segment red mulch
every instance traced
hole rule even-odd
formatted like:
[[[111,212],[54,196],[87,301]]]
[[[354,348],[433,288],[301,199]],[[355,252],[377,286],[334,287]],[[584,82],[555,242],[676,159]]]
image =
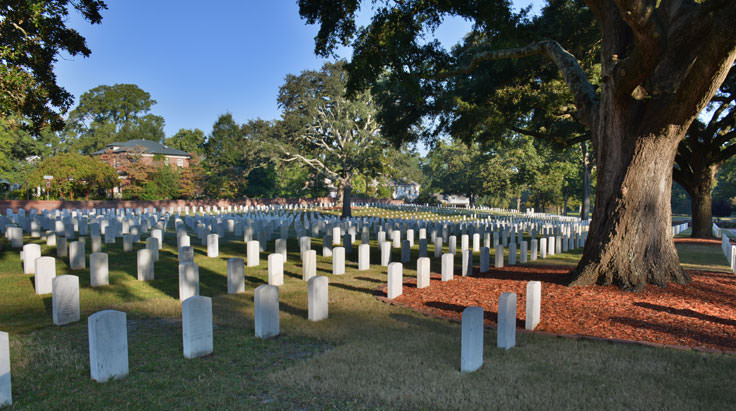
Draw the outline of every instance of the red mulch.
[[[670,285],[665,288],[650,286],[638,293],[625,292],[614,286],[569,287],[564,285],[570,268],[557,266],[511,266],[480,274],[476,272],[473,277],[456,277],[450,282],[441,282],[439,276],[433,274],[430,287],[417,290],[415,278],[405,278],[403,294],[394,300],[385,300],[385,286],[379,299],[413,309],[431,316],[459,321],[464,308],[471,306],[483,306],[486,326],[496,326],[498,299],[502,292],[515,292],[517,296],[517,329],[524,330],[526,281],[537,280],[542,282],[541,320],[536,330],[552,334],[579,337],[589,337],[638,342],[648,345],[662,345],[693,348],[704,351],[726,352],[736,354],[736,276],[728,273],[696,271],[688,271],[693,281],[686,286]]]

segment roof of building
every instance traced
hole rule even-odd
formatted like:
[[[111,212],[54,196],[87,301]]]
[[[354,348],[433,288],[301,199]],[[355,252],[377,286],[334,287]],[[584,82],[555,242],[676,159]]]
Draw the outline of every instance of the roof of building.
[[[154,141],[139,139],[136,139],[123,142],[114,142],[109,144],[103,149],[91,154],[95,155],[102,154],[111,149],[113,153],[132,152],[147,154],[154,154],[174,156],[192,157],[189,154],[181,150],[173,149],[162,144]]]
[[[403,185],[406,186],[421,186],[420,184],[412,180],[406,181],[408,180],[400,179],[393,179],[391,183],[395,186],[399,186]]]

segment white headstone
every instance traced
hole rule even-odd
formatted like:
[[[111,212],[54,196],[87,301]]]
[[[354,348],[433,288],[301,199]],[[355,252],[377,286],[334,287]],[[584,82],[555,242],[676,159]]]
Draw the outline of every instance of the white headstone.
[[[307,281],[316,275],[316,250],[306,250],[302,257],[302,268],[303,280]]]
[[[542,238],[540,239],[539,240],[539,257],[543,259],[546,258],[547,254],[547,238]]]
[[[332,268],[333,268],[332,273],[335,275],[340,275],[345,274],[345,247],[333,247]]]
[[[80,241],[74,241],[69,244],[69,251],[70,269],[75,270],[84,269],[86,266],[86,257],[85,252],[84,243]]]
[[[254,267],[259,265],[260,253],[260,246],[258,240],[251,240],[246,243],[247,253],[247,267]]]
[[[541,281],[528,281],[526,289],[526,312],[525,329],[530,330],[534,330],[540,321],[541,311]]]
[[[511,265],[516,265],[516,251],[517,253],[516,247],[516,243],[515,241],[511,241],[510,243],[509,241],[509,247],[508,264]]]
[[[199,295],[199,267],[197,263],[189,263],[179,264],[179,297],[180,301],[184,301],[193,296]]]
[[[363,271],[370,269],[370,245],[367,243],[363,243],[358,246],[358,270]]]
[[[535,261],[537,260],[538,252],[538,240],[536,239],[532,239],[531,241],[530,260],[531,261]]]
[[[210,297],[196,296],[192,296],[182,302],[182,323],[183,349],[184,357],[190,359],[211,354],[213,349],[212,301]]]
[[[219,257],[219,236],[216,234],[208,234],[207,237],[207,257]]]
[[[403,267],[402,263],[395,262],[388,265],[388,274],[387,299],[393,299],[399,296],[403,293]]]
[[[318,276],[308,279],[308,320],[313,321],[320,321],[328,318],[328,277],[324,276]]]
[[[255,336],[259,338],[268,338],[276,336],[280,333],[279,313],[279,292],[278,287],[266,284],[256,287],[254,294]]]
[[[108,254],[99,252],[90,254],[90,287],[97,287],[109,285],[109,275]]]
[[[46,257],[40,257],[35,259],[35,269],[36,273],[34,277],[34,285],[36,294],[40,295],[52,293],[53,289],[53,280],[56,276],[56,261],[54,257],[44,256]]]
[[[228,293],[230,294],[241,293],[245,291],[244,272],[244,260],[241,258],[229,258],[227,261],[228,287]]]
[[[528,251],[528,245],[527,241],[522,241],[520,244],[520,263],[524,265],[527,261]]]
[[[52,317],[54,325],[62,325],[74,322],[79,321],[80,315],[79,277],[72,275],[61,275],[53,279],[52,286],[53,290],[52,297]]]
[[[68,255],[68,245],[65,237],[61,237],[57,236],[56,243],[56,251],[57,257],[61,258],[69,256]]]
[[[482,307],[468,307],[463,310],[462,319],[461,350],[461,372],[471,372],[475,371],[481,367],[483,362],[484,312]]]
[[[128,363],[128,351],[127,332],[126,313],[113,310],[104,310],[88,316],[88,327],[90,362],[91,378],[98,382],[105,382],[111,379],[118,379],[127,376],[129,372]]]
[[[179,250],[179,263],[182,264],[190,262],[194,262],[194,250],[192,246],[182,246]]]
[[[0,407],[7,405],[12,405],[11,374],[10,360],[9,337],[8,333],[0,331]]]
[[[390,262],[391,258],[391,243],[387,241],[383,241],[385,242],[380,243],[380,250],[381,266],[388,266]]]
[[[41,256],[41,248],[39,244],[24,244],[23,247],[23,266],[25,274],[35,274],[35,260]]]
[[[270,254],[268,257],[268,284],[275,286],[280,286],[284,284],[284,268],[283,256],[280,254]]]
[[[462,250],[462,276],[472,276],[473,268],[473,255],[472,250],[468,249]]]
[[[494,256],[495,260],[494,267],[497,268],[502,268],[504,265],[504,248],[503,244],[499,244],[495,246],[495,254]]]
[[[454,254],[450,253],[444,253],[441,258],[441,281],[449,281],[453,279],[454,273]]]
[[[424,288],[430,286],[430,257],[420,257],[417,261],[417,288]]]
[[[150,281],[154,279],[154,264],[152,251],[149,249],[141,249],[137,251],[137,277],[139,281]]]
[[[499,298],[498,311],[497,344],[499,348],[509,349],[515,345],[516,335],[516,294],[511,292],[503,292]]]

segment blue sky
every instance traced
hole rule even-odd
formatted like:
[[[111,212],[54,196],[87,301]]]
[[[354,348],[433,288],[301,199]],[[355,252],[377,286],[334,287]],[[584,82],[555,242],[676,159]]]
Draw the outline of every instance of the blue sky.
[[[275,98],[286,74],[320,68],[326,60],[316,57],[313,52],[317,26],[308,26],[300,19],[296,0],[196,1],[180,0],[108,0],[108,10],[104,11],[102,24],[91,26],[73,12],[67,23],[85,36],[92,53],[89,58],[62,56],[55,69],[60,84],[78,99],[82,93],[101,84],[133,83],[150,93],[157,103],[151,111],[166,119],[165,133],[168,138],[181,128],[198,128],[208,133],[219,115],[229,112],[241,123],[257,118],[269,120],[280,117]],[[454,44],[469,30],[470,25],[458,18],[445,23],[435,34],[447,46]],[[533,5],[537,11],[542,0],[515,0],[517,6]],[[342,50],[343,56],[348,57],[351,50]]]

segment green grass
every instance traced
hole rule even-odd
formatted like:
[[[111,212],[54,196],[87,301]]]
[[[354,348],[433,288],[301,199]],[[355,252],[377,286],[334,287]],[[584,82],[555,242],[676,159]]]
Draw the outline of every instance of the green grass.
[[[120,242],[103,250],[109,253],[111,286],[91,290],[88,270],[69,271],[66,261],[58,261],[57,274],[70,273],[80,276],[83,321],[58,328],[51,323],[50,296],[35,296],[31,275],[23,275],[17,250],[0,251],[0,330],[10,332],[13,394],[17,409],[124,408],[242,408],[246,409],[379,408],[485,409],[490,408],[537,409],[618,409],[623,408],[724,409],[733,407],[736,395],[731,383],[736,356],[703,353],[519,333],[516,347],[508,351],[495,348],[495,329],[485,330],[485,365],[472,375],[459,373],[460,326],[456,323],[435,319],[375,300],[374,289],[386,283],[385,268],[374,264],[370,271],[357,271],[357,247],[348,259],[346,276],[332,276],[330,258],[321,257],[321,241],[313,238],[312,247],[318,251],[318,274],[330,276],[330,319],[315,324],[306,320],[307,296],[296,251],[290,252],[285,267],[285,285],[280,288],[281,336],[265,341],[253,337],[253,289],[266,281],[266,254],[262,252],[260,267],[246,269],[246,293],[226,295],[226,258],[245,255],[245,245],[240,241],[221,241],[219,258],[207,258],[198,238],[191,238],[200,268],[201,294],[213,297],[215,353],[208,357],[190,360],[183,358],[174,234],[169,231],[156,268],[156,280],[147,283],[136,281],[135,253],[123,253]],[[126,379],[100,384],[89,379],[86,316],[106,308],[127,311],[130,373]],[[678,246],[683,265],[728,271],[718,246]],[[574,264],[581,254],[573,251],[537,261],[541,264]],[[415,262],[405,265],[404,276],[415,276]],[[377,264],[380,255],[373,241],[371,261]],[[55,255],[55,249],[43,246],[43,255]],[[432,270],[439,271],[439,259],[432,259]],[[289,240],[289,250],[297,250],[296,240]],[[392,259],[398,259],[400,252],[394,249]]]

